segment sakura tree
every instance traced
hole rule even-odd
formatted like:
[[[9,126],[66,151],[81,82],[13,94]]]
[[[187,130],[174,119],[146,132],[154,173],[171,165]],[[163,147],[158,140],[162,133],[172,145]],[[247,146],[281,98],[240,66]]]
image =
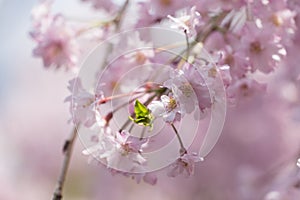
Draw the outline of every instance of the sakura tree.
[[[299,149],[300,92],[300,73],[298,51],[300,47],[299,17],[300,5],[297,0],[237,0],[233,1],[215,0],[154,0],[122,1],[84,0],[81,6],[90,6],[102,16],[86,21],[72,19],[62,13],[55,13],[51,8],[54,2],[50,0],[39,3],[31,12],[32,28],[30,35],[36,45],[32,55],[41,59],[45,68],[55,68],[62,73],[74,73],[74,79],[70,80],[68,87],[70,94],[65,100],[70,106],[70,122],[75,126],[63,147],[64,161],[53,199],[62,199],[62,192],[75,140],[78,136],[84,148],[82,154],[86,156],[89,163],[97,165],[112,174],[133,178],[138,184],[142,181],[154,185],[158,183],[163,173],[170,177],[189,177],[200,171],[206,162],[219,166],[221,170],[214,169],[214,173],[219,171],[220,183],[225,182],[228,187],[215,191],[211,178],[205,177],[195,184],[204,190],[203,182],[211,186],[197,197],[207,199],[258,199],[271,200],[300,199]],[[214,147],[225,154],[216,156],[210,154]],[[222,140],[217,142],[223,131]]]

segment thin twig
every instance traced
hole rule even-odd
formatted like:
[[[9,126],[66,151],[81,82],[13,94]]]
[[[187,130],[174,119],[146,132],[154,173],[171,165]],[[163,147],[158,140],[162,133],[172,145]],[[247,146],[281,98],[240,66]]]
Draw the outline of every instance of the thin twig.
[[[114,33],[116,34],[120,31],[121,27],[121,23],[124,16],[123,16],[129,4],[129,0],[126,0],[126,1],[122,7],[121,8],[117,15],[114,19],[113,22],[115,25],[115,29]],[[111,53],[114,49],[114,45],[111,43],[109,43],[107,47],[107,49],[105,53],[104,59],[105,59],[101,66],[101,69],[104,69],[107,65],[108,64],[107,59]]]
[[[66,141],[63,147],[64,159],[60,174],[58,179],[57,186],[57,187],[53,195],[53,196],[52,200],[61,200],[62,198],[62,194],[65,181],[70,162],[71,156],[77,133],[77,128],[78,130],[79,126],[75,126],[72,131],[71,134],[70,138]],[[128,5],[130,0],[126,0],[126,1],[119,12],[114,21],[116,28],[115,32],[118,33],[120,29],[121,21]],[[109,45],[107,50],[106,53],[105,57],[106,59],[113,49],[113,45]],[[106,66],[106,62],[104,62],[103,66]]]
[[[131,103],[137,99],[135,98],[140,98],[141,97],[145,95],[145,94],[145,93],[138,96],[137,97],[132,99],[131,100],[120,105],[119,105],[112,110],[111,112],[113,113],[117,112],[117,111]]]
[[[180,155],[182,155],[186,153],[187,152],[186,148],[185,148],[182,140],[179,134],[177,129],[176,128],[172,122],[171,126],[173,129],[177,137],[180,144],[181,149],[180,150]]]
[[[121,19],[122,19],[125,12],[129,4],[129,0],[126,0],[122,7],[118,13],[118,14],[114,20],[116,27],[116,32],[118,32],[120,30],[121,26]]]
[[[55,192],[54,192],[52,200],[61,200],[62,198],[62,194],[65,181],[68,169],[70,162],[70,160],[72,153],[73,148],[77,134],[77,128],[80,128],[75,126],[72,131],[71,134],[70,138],[67,140],[66,141],[63,147],[64,159],[60,174],[57,182],[57,186]]]
[[[188,60],[190,52],[190,48],[189,39],[186,29],[184,32],[185,33],[186,43],[187,48],[186,49],[186,60]]]
[[[146,127],[143,127],[143,128],[142,132],[140,136],[140,140],[142,140],[144,137],[146,129]]]

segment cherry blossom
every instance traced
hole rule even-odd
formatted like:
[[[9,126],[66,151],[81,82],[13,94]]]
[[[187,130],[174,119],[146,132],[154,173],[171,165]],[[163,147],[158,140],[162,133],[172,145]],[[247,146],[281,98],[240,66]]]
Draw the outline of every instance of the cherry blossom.
[[[185,177],[189,177],[193,175],[194,173],[194,167],[196,162],[203,161],[203,158],[199,157],[196,153],[189,154],[191,153],[186,153],[177,159],[175,163],[170,166],[171,167],[169,173],[168,171],[168,176],[173,177],[175,177],[179,175],[180,174],[184,174]]]
[[[176,71],[171,71],[170,75],[170,79],[165,82],[164,86],[172,90],[172,92],[175,98],[179,103],[181,107],[181,114],[183,115],[186,113],[190,113],[195,110],[195,106],[197,102],[194,91],[192,87],[185,77],[184,71],[180,70],[174,70]]]
[[[103,92],[101,90],[97,90],[97,94],[93,94],[85,90],[82,85],[81,80],[77,78],[70,80],[68,88],[71,93],[71,95],[66,98],[64,102],[70,102],[70,111],[73,117],[73,120],[75,124],[77,124],[81,123],[86,126],[89,127],[93,125],[97,120],[96,121],[97,113],[97,103],[104,98]]]
[[[93,7],[96,9],[102,9],[107,12],[112,13],[116,12],[118,8],[118,6],[114,3],[112,1],[102,0],[81,0],[84,2],[88,2],[92,3]]]
[[[249,99],[249,98],[263,94],[266,92],[266,84],[260,83],[255,80],[251,79],[247,79],[245,78],[237,81],[228,88],[227,92],[228,98],[236,102],[242,99]]]
[[[58,68],[64,65],[68,69],[75,67],[78,62],[79,51],[79,47],[76,41],[76,32],[70,27],[66,24],[65,19],[60,15],[58,15],[53,17],[50,24],[43,30],[38,29],[37,31],[32,33],[33,39],[38,43],[37,47],[33,51],[33,55],[37,57],[42,57],[43,61],[45,67],[49,67],[52,65]]]
[[[233,33],[238,33],[242,29],[245,24],[247,17],[247,12],[246,7],[241,7],[240,9],[236,11],[237,10],[231,10],[226,16],[223,20],[220,25],[223,27],[228,26],[229,26],[229,30]]]
[[[253,71],[258,70],[265,73],[268,73],[274,70],[275,67],[278,66],[280,59],[286,54],[282,46],[276,39],[272,34],[272,30],[266,27],[262,28],[257,27],[254,23],[247,23],[244,29],[245,35],[244,33],[241,39],[241,49],[240,49],[249,60],[248,61]]]
[[[147,27],[151,25],[155,24],[162,20],[162,18],[158,16],[153,15],[153,13],[151,13],[151,6],[153,5],[147,2],[139,2],[137,6],[138,17],[139,16],[140,16],[137,21],[135,25],[138,28],[143,27]]]
[[[83,153],[92,155],[96,159],[104,161],[108,168],[122,167],[124,171],[129,172],[133,170],[137,167],[139,167],[146,164],[146,159],[142,155],[143,150],[147,145],[147,139],[141,139],[131,136],[129,132],[124,130],[122,131],[117,131],[115,134],[107,135],[95,145],[85,150]]]
[[[154,116],[157,117],[162,117],[164,120],[165,121],[169,123],[173,123],[176,119],[177,117],[177,120],[179,115],[180,117],[181,109],[180,111],[180,106],[178,102],[176,102],[176,100],[172,95],[168,96],[166,95],[162,95],[161,97],[161,101],[152,101],[150,105],[148,107],[151,111]]]
[[[153,45],[151,42],[147,42],[141,39],[141,38],[138,32],[134,32],[136,33],[132,35],[130,35],[126,41],[126,44],[124,44],[120,43],[120,46],[124,52],[126,48],[130,49],[131,48],[136,48],[137,50],[133,52],[129,53],[124,56],[124,58],[128,59],[129,62],[133,62],[137,64],[144,64],[149,63],[149,59],[153,58],[154,56],[154,51],[150,48],[154,46]]]
[[[134,180],[138,183],[140,183],[142,179],[145,183],[151,184],[149,185],[155,185],[157,183],[157,179],[158,180],[156,175],[152,173],[132,173],[120,171],[112,169],[109,169],[112,175],[116,175],[119,174],[132,179]]]
[[[149,7],[154,10],[154,16],[156,16],[160,18],[164,18],[168,15],[174,14],[176,11],[186,7],[186,3],[185,1],[169,0],[155,0],[151,1],[147,1],[144,3],[149,4]]]
[[[46,21],[50,19],[51,6],[53,2],[52,0],[47,0],[49,1],[43,1],[34,7],[31,12],[31,16],[33,23],[34,27],[39,27],[43,25],[44,20]]]
[[[200,25],[200,13],[196,11],[196,7],[195,6],[190,9],[189,14],[184,14],[184,15],[177,18],[173,17],[170,15],[167,17],[175,23],[173,27],[172,25],[173,28],[177,28],[184,31],[189,37],[192,37],[196,35],[196,31],[195,28]]]

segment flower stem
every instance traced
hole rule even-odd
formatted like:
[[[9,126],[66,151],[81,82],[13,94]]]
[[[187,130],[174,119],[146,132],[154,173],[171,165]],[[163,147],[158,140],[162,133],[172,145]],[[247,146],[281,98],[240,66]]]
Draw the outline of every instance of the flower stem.
[[[114,20],[116,27],[116,31],[117,33],[120,29],[121,25],[121,23],[120,23],[127,8],[129,4],[129,0],[126,0],[122,7],[118,13],[118,14]]]
[[[134,99],[141,97],[147,93],[153,93],[151,92],[159,93],[163,90],[165,89],[163,88],[156,88],[154,89],[148,89],[144,91],[137,91],[126,93],[119,94],[103,98],[104,99],[101,99],[97,102],[95,103],[99,104],[103,104],[107,102],[112,100],[121,98],[125,97],[132,96],[140,94],[142,94]]]
[[[100,104],[106,102],[109,100],[111,100],[128,96],[132,96],[134,95],[141,94],[139,95],[134,98],[133,98],[127,102],[124,103],[114,108],[111,112],[114,113],[118,111],[118,110],[131,103],[137,99],[141,97],[142,97],[148,93],[152,93],[155,92],[156,94],[162,92],[160,91],[166,90],[163,88],[160,88],[156,89],[150,89],[145,91],[139,92],[135,92],[123,94],[113,96],[106,98],[98,103]]]
[[[181,148],[180,149],[180,155],[182,155],[186,153],[187,152],[186,148],[185,148],[182,140],[179,134],[177,129],[176,128],[172,122],[171,126],[173,129],[177,137]]]
[[[77,128],[79,128],[79,126],[77,127],[75,126],[72,131],[69,139],[67,139],[63,147],[64,159],[60,174],[57,182],[57,186],[55,192],[54,192],[52,200],[61,200],[62,198],[62,194],[65,181],[70,162],[71,157],[73,148],[77,134]]]
[[[172,44],[163,46],[154,48],[156,53],[164,52],[165,51],[180,47],[186,45],[186,41],[182,42],[174,43]]]
[[[185,33],[186,43],[187,48],[186,51],[186,60],[188,60],[190,52],[190,47],[188,35],[186,30],[183,32]]]
[[[53,195],[53,196],[52,200],[61,200],[62,198],[62,194],[65,181],[70,162],[71,157],[73,148],[77,134],[77,130],[80,126],[75,126],[72,131],[71,134],[70,138],[66,141],[63,147],[64,159],[60,174],[58,180],[56,189]],[[115,23],[116,27],[116,33],[120,31],[121,20],[128,6],[130,0],[126,0],[126,1],[120,10],[118,14],[114,20],[112,21]],[[112,50],[112,45],[111,45],[106,52],[106,56],[104,57],[108,57],[109,54]],[[104,66],[102,68],[107,65],[105,60],[102,66]]]
[[[146,129],[146,127],[143,127],[143,128],[142,132],[140,136],[140,140],[142,140],[144,137]]]
[[[125,2],[116,16],[113,20],[112,22],[115,24],[115,29],[114,33],[116,34],[120,31],[122,19],[125,18],[124,15],[125,12],[129,4],[129,0],[125,0],[127,1]],[[101,69],[103,69],[107,66],[108,62],[107,59],[113,50],[114,49],[114,45],[110,43],[107,48],[106,52],[105,53],[105,59],[102,64],[101,67]]]
[[[102,104],[112,100],[121,98],[129,96],[132,96],[138,94],[143,94],[143,95],[147,92],[145,91],[135,91],[137,92],[133,92],[127,93],[119,94],[112,96],[110,96],[100,100],[98,103],[98,104]]]
[[[132,123],[128,131],[129,132],[131,132],[133,129],[135,124],[133,123]]]
[[[114,108],[111,112],[113,113],[117,112],[117,111],[131,103],[137,99],[135,98],[140,98],[141,97],[145,95],[145,94],[145,93],[138,96],[137,97],[132,99],[131,100],[120,105]]]

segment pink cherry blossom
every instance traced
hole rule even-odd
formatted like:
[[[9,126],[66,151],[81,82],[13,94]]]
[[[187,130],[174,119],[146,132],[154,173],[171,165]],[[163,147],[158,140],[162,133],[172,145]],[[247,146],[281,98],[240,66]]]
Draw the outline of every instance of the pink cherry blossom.
[[[46,0],[41,2],[32,9],[31,14],[31,18],[33,22],[34,27],[38,27],[42,26],[43,21],[45,20],[47,21],[50,17],[51,6],[53,2],[52,0]]]
[[[266,91],[266,84],[260,83],[259,83],[255,80],[248,78],[249,79],[245,78],[237,81],[228,88],[227,92],[228,98],[235,101],[239,100],[252,98],[255,96],[262,94]]]
[[[273,34],[272,29],[267,27],[259,28],[256,24],[252,23],[247,23],[244,28],[243,33],[241,40],[241,45],[240,50],[243,55],[244,52],[244,56],[248,58],[248,61],[253,71],[258,70],[264,73],[268,73],[274,70],[274,68],[278,65],[281,60],[281,58],[285,55],[285,51],[281,44],[279,43],[277,39]]]
[[[104,71],[100,70],[99,77],[101,76],[101,80],[105,85],[104,91],[105,89],[106,94],[110,94],[110,92],[116,89],[120,89],[123,92],[130,92],[131,89],[139,87],[140,86],[135,84],[139,82],[144,78],[136,73],[132,75],[132,76],[128,83],[124,83],[119,86],[119,81],[122,76],[134,68],[138,65],[148,64],[152,62],[150,61],[154,55],[153,44],[147,41],[141,37],[139,32],[134,32],[133,34],[122,36],[124,37],[116,41],[115,42],[115,49],[114,53],[110,54],[108,59],[113,60]],[[151,73],[152,69],[150,65],[147,67],[143,66],[143,69],[149,68],[149,73]]]
[[[32,35],[34,40],[38,43],[37,47],[33,51],[33,55],[37,57],[42,57],[43,61],[45,67],[49,67],[53,65],[57,68],[64,66],[68,69],[75,67],[78,61],[79,51],[79,47],[76,41],[76,32],[70,27],[66,24],[65,20],[62,16],[58,15],[53,18],[50,25],[44,30],[39,30]]]
[[[186,153],[177,159],[175,163],[173,163],[170,167],[170,171],[168,172],[168,176],[173,177],[175,177],[179,175],[179,174],[183,174],[186,176],[184,177],[189,177],[193,175],[194,173],[194,167],[196,162],[203,161],[203,158],[199,157],[196,153],[188,154],[190,153]]]
[[[101,90],[97,90],[97,94],[93,94],[85,90],[82,85],[81,81],[78,77],[69,81],[69,85],[68,88],[71,93],[72,94],[65,99],[66,102],[70,102],[70,111],[72,115],[73,119],[72,119],[75,124],[77,124],[81,123],[87,127],[89,127],[96,123],[97,109],[96,104],[102,99],[104,98],[103,92]]]
[[[221,27],[226,27],[226,26],[230,27],[228,29],[233,33],[239,33],[241,29],[242,29],[245,24],[247,17],[247,8],[245,7],[243,7],[238,10],[231,10],[226,16],[221,23]]]
[[[297,8],[295,7],[291,9],[287,5],[292,1],[275,1],[263,3],[264,2],[255,1],[251,4],[253,15],[260,21],[261,21],[262,26],[266,26],[269,28],[267,29],[272,29],[275,35],[276,34],[280,39],[281,37],[281,43],[285,45],[290,45],[296,29],[295,19],[296,13],[293,9]]]
[[[171,15],[175,13],[176,11],[181,9],[182,8],[186,7],[186,1],[168,0],[154,0],[150,1],[146,1],[146,3],[150,5],[151,8],[154,12],[154,16],[156,16],[160,18],[164,18],[168,16],[166,15]]]
[[[168,15],[168,18],[175,23],[173,26],[170,27],[175,28],[182,30],[190,37],[192,37],[196,35],[196,31],[195,27],[200,25],[200,13],[196,11],[196,7],[194,5],[190,10],[188,14],[184,14],[181,16],[177,18]]]
[[[191,0],[189,1],[191,5],[195,5],[200,12],[206,15],[210,14],[214,14],[223,11],[230,11],[239,9],[244,6],[247,5],[248,2],[252,2],[251,1],[245,0],[235,0],[231,1],[223,0],[200,0],[202,1],[196,0]]]
[[[156,23],[160,22],[162,19],[161,17],[151,14],[151,4],[150,4],[147,2],[139,2],[137,5],[137,14],[140,16],[137,21],[135,25],[135,27],[139,28],[142,27],[147,27]]]
[[[98,142],[93,146],[85,150],[83,153],[87,155],[92,155],[95,159],[99,160],[103,160],[104,164],[109,168],[115,169],[119,168],[126,172],[131,172],[135,169],[140,167],[146,164],[146,159],[142,155],[143,150],[147,145],[148,139],[142,139],[135,137],[131,136],[129,132],[124,130],[122,131],[118,131],[113,134],[109,135],[105,133]]]
[[[122,44],[120,44],[123,51],[127,48],[129,49],[136,48],[136,50],[125,55],[124,58],[128,59],[129,62],[134,63],[141,65],[144,64],[149,63],[149,58],[150,60],[153,56],[154,58],[154,50],[150,48],[154,46],[153,45],[151,42],[147,42],[141,39],[140,34],[137,32],[135,32],[135,34],[130,35],[126,41],[126,45],[121,43]]]
[[[155,185],[157,182],[157,176],[153,173],[133,173],[120,171],[113,169],[109,169],[112,175],[116,175],[119,174],[132,179],[136,181],[139,184],[141,181],[142,180],[146,183],[147,183],[151,185]]]
[[[224,52],[224,56],[220,63],[221,64],[228,65],[229,67],[231,77],[235,79],[238,78],[238,79],[241,78],[245,77],[246,73],[249,71],[248,62],[244,55],[240,55],[242,54],[238,52],[233,52],[231,48],[229,48]]]
[[[161,117],[163,118],[165,122],[172,123],[178,118],[179,118],[181,111],[180,106],[178,102],[176,102],[176,100],[171,94],[170,96],[162,95],[161,97],[161,101],[152,101],[148,107],[151,111],[154,116],[157,117]]]
[[[186,113],[190,113],[194,111],[195,110],[195,106],[197,102],[197,98],[196,98],[194,90],[187,79],[186,79],[184,71],[180,70],[175,70],[170,72],[170,79],[165,82],[164,81],[164,86],[172,90],[173,95],[175,98],[177,102],[179,102],[181,110],[181,114],[183,115]]]
[[[190,85],[194,94],[190,97],[189,98],[187,105],[189,105],[189,113],[192,109],[192,106],[198,104],[199,108],[203,111],[205,109],[210,107],[212,103],[210,95],[210,92],[208,88],[208,84],[210,84],[208,81],[209,77],[208,77],[210,73],[212,75],[216,71],[212,70],[211,70],[213,73],[211,73],[205,67],[206,65],[200,66],[202,67],[196,67],[199,65],[194,66],[187,63],[182,67],[182,71],[184,74],[184,76]],[[204,71],[200,73],[199,69],[203,70]],[[186,98],[183,98],[184,102],[188,100],[184,100]]]
[[[95,9],[102,9],[107,12],[112,13],[116,12],[118,10],[118,6],[110,0],[83,0],[81,1],[93,3],[92,4]]]

